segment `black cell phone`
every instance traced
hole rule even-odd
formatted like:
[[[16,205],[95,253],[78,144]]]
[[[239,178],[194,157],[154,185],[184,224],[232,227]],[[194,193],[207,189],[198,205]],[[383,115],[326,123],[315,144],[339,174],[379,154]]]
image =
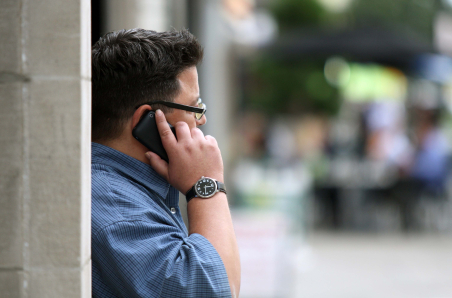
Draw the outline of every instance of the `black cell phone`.
[[[150,150],[160,156],[164,160],[168,162],[168,156],[162,144],[161,139],[157,126],[155,118],[155,111],[149,111],[142,117],[137,125],[133,128],[132,134],[136,139]],[[168,123],[174,135],[176,136],[175,128]]]

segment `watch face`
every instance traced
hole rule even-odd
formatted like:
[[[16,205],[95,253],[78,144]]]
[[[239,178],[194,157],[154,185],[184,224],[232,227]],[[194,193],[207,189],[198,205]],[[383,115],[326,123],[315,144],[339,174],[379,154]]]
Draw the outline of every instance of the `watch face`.
[[[199,197],[206,198],[210,197],[211,196],[216,192],[217,188],[217,186],[214,180],[209,178],[202,178],[196,183],[195,190]]]

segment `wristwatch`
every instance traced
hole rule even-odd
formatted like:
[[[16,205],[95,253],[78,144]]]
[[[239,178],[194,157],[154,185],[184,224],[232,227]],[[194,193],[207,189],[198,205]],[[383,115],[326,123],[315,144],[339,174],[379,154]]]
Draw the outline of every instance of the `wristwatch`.
[[[226,193],[226,187],[223,183],[212,178],[202,176],[186,194],[187,204],[192,198],[196,197],[205,198],[209,198],[213,196],[218,192],[222,192]]]

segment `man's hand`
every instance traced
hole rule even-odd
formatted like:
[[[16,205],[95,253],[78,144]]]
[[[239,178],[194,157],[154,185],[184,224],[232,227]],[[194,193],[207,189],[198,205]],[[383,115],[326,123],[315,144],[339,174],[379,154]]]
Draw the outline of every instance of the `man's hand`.
[[[201,176],[211,177],[219,181],[224,181],[223,170],[223,164],[220,151],[216,140],[211,135],[204,136],[203,132],[197,128],[189,129],[188,124],[184,122],[176,122],[176,126],[177,140],[170,129],[163,112],[156,110],[156,121],[163,145],[168,155],[169,163],[165,162],[156,154],[150,151],[145,154],[150,161],[151,166],[173,186],[185,195]]]
[[[157,109],[156,120],[163,145],[168,154],[169,164],[161,159],[157,154],[150,152],[146,153],[152,167],[172,185],[185,195],[201,176],[210,177],[220,181],[224,181],[223,172],[223,165],[220,151],[216,140],[210,136],[206,136],[197,128],[189,129],[187,123],[183,122],[176,123],[177,140],[170,129],[162,112]],[[240,259],[227,199],[226,194],[219,192],[209,199],[192,198],[187,207],[189,223],[189,234],[199,234],[205,237],[217,251],[223,262],[228,276],[232,297],[237,297],[240,289]]]

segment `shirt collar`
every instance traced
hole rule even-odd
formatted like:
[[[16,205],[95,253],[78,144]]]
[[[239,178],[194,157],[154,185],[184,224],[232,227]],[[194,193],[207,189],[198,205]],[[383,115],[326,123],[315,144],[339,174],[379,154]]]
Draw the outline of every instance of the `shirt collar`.
[[[135,181],[152,191],[160,195],[163,199],[167,198],[168,193],[170,188],[170,184],[154,170],[151,166],[140,161],[132,157],[114,149],[113,148],[92,142],[92,164],[100,164],[108,166],[112,168],[117,172],[131,180]]]

